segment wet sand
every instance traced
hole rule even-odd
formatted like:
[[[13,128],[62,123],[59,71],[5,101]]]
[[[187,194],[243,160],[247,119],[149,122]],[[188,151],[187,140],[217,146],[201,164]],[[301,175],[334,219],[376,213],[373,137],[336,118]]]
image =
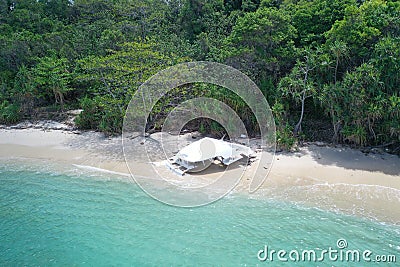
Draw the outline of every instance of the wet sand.
[[[272,198],[295,202],[314,207],[372,218],[385,222],[400,224],[400,158],[394,155],[384,154],[365,154],[360,151],[342,147],[333,147],[309,145],[300,148],[298,152],[290,153],[277,153],[271,165],[265,166],[269,171],[269,175],[258,191],[251,195],[248,190],[251,179],[250,174],[257,164],[249,165],[234,192],[256,198]],[[34,129],[0,129],[0,160],[16,158],[37,159],[59,163],[72,165],[78,168],[91,168],[119,173],[128,179],[129,173],[123,154],[121,137],[106,138],[101,133],[91,132],[83,132],[78,134],[71,131]],[[150,156],[150,161],[145,155],[134,155],[139,157],[143,156],[144,160],[134,160],[132,164],[135,174],[146,176],[153,167],[161,173],[173,178],[177,184],[182,183],[194,185],[203,185],[211,183],[220,176],[224,169],[220,166],[214,165],[205,171],[194,175],[186,175],[181,177],[173,174],[161,163],[163,156],[159,151],[160,134],[155,134],[147,138],[136,138],[132,144],[132,148],[145,145],[149,151],[155,150]],[[195,140],[190,133],[179,138],[180,147]],[[232,169],[232,173],[244,168],[245,164],[239,163]],[[261,157],[259,152],[257,158]]]

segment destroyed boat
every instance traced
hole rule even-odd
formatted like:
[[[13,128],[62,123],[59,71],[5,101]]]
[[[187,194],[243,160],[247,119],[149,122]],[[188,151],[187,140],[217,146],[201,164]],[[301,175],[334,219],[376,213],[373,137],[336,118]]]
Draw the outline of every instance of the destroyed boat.
[[[244,145],[229,142],[212,138],[205,137],[188,145],[180,150],[177,154],[166,162],[167,167],[178,174],[183,175],[187,172],[199,172],[209,167],[216,160],[226,166],[231,164],[244,158],[247,159],[251,157],[254,153],[252,149]]]

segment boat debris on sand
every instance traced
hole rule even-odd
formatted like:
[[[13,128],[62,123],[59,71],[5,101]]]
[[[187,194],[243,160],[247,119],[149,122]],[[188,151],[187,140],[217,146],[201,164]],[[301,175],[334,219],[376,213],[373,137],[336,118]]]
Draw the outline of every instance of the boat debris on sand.
[[[207,137],[205,137],[188,145],[180,150],[177,154],[166,162],[167,167],[178,174],[183,175],[187,172],[199,172],[209,167],[214,161],[218,161],[224,165],[227,166],[242,159],[246,159],[253,158],[254,152],[250,147],[243,145]]]

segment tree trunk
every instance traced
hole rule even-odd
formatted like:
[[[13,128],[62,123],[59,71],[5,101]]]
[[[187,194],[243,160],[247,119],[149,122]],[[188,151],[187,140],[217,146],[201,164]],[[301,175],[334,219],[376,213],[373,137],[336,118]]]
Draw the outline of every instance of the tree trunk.
[[[305,95],[305,91],[304,89],[301,101],[301,115],[299,120],[294,129],[294,135],[297,136],[300,131],[301,133],[301,124],[303,119],[304,113],[305,101],[306,97]]]

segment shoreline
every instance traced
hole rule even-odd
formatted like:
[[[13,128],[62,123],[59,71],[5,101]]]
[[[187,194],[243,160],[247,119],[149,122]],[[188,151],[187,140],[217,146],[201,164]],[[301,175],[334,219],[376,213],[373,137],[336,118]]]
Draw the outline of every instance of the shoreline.
[[[375,218],[380,221],[400,225],[400,160],[398,156],[385,153],[364,153],[359,150],[342,147],[332,147],[324,145],[309,144],[302,147],[296,152],[280,152],[276,154],[268,176],[259,190],[253,194],[249,194],[248,189],[249,182],[245,174],[233,192],[243,195],[258,198],[272,198],[289,201],[326,210],[343,212],[347,214],[370,218]],[[95,171],[106,171],[122,176],[129,176],[122,149],[121,137],[104,137],[102,133],[86,131],[79,132],[72,128],[62,129],[48,129],[27,127],[23,129],[0,127],[0,159],[20,158],[41,160],[70,165],[76,168],[91,168]],[[185,182],[210,182],[216,175],[211,171],[201,176],[201,180],[195,181],[195,176],[185,176]],[[147,165],[137,164],[139,170],[145,170]],[[152,134],[153,139],[159,138],[158,134]]]

